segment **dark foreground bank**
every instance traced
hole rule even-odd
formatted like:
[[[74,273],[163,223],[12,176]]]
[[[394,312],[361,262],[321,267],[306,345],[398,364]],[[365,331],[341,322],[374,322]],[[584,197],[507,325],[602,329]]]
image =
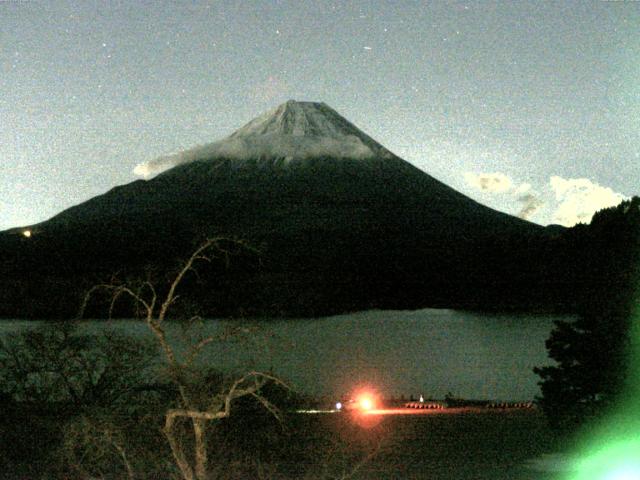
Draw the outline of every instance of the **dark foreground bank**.
[[[447,480],[456,479],[499,480],[526,480],[555,478],[531,467],[529,462],[557,449],[557,445],[540,412],[533,410],[496,411],[479,411],[413,416],[388,416],[364,419],[350,414],[289,415],[281,425],[261,415],[246,415],[221,422],[211,437],[211,453],[215,459],[214,478],[313,479],[345,478],[364,479],[412,479]],[[24,418],[13,418],[21,424],[3,422],[2,439],[13,439],[12,443],[3,443],[3,450],[12,450],[13,462],[7,462],[7,451],[2,452],[5,463],[2,476],[9,479],[36,478],[63,478],[71,472],[60,463],[61,457],[52,450],[58,442],[53,438],[46,439],[56,430],[57,417],[41,412],[30,420],[33,431],[25,431]],[[136,439],[152,443],[129,449],[129,459],[136,478],[170,479],[175,476],[169,457],[159,430],[143,428]],[[102,451],[86,452],[79,448],[76,455],[94,455],[95,459],[84,472],[78,469],[73,472],[74,478],[90,478],[92,469],[102,468],[103,478],[129,478],[120,453],[113,446],[119,438],[115,436],[100,443]],[[15,450],[24,436],[35,435],[36,441],[19,452]],[[151,419],[147,418],[131,428],[136,429]]]

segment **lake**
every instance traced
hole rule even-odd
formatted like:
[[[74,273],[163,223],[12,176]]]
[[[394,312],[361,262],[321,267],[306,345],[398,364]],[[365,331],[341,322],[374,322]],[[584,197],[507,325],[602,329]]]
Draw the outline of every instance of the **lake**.
[[[539,394],[538,378],[532,371],[532,367],[550,364],[544,344],[553,326],[553,321],[570,317],[556,315],[498,314],[476,313],[451,310],[425,309],[414,311],[370,311],[312,319],[265,320],[241,323],[254,330],[249,339],[216,344],[203,354],[203,360],[224,370],[239,371],[249,368],[270,369],[287,380],[295,389],[314,395],[343,396],[359,386],[370,386],[385,395],[408,395],[442,398],[448,393],[465,398],[505,400],[530,400]],[[96,333],[108,327],[136,336],[150,335],[145,324],[134,320],[92,321],[84,322],[83,328]],[[38,323],[18,320],[0,321],[0,334],[19,330]],[[183,330],[177,323],[167,327],[175,346],[185,345]],[[207,320],[203,328],[208,333],[219,332],[231,323],[225,320]]]

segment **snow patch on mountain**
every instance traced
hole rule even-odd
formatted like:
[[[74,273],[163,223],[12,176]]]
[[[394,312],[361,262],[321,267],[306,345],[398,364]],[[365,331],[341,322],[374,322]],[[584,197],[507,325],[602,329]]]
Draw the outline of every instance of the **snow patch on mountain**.
[[[324,103],[306,102],[297,102],[291,100],[256,118],[226,138],[216,142],[162,157],[137,165],[134,170],[135,174],[144,177],[148,177],[174,166],[189,162],[223,157],[239,161],[260,158],[283,158],[287,161],[321,157],[358,159],[391,158],[393,154],[345,119]]]

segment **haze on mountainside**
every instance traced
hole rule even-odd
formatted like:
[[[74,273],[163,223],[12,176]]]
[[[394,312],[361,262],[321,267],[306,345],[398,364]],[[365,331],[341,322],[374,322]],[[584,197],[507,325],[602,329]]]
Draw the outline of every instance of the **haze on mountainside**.
[[[542,299],[545,281],[540,265],[530,261],[531,251],[545,251],[547,240],[557,230],[545,228],[485,207],[454,190],[393,154],[323,103],[288,101],[245,125],[223,140],[139,165],[136,172],[147,175],[165,169],[150,180],[140,180],[115,188],[29,228],[33,236],[27,239],[18,234],[25,229],[13,229],[0,236],[6,250],[17,253],[5,277],[25,275],[16,258],[29,260],[31,276],[41,270],[45,284],[62,274],[66,279],[92,276],[162,264],[184,256],[200,237],[219,235],[243,239],[260,248],[260,269],[242,264],[230,280],[237,297],[204,301],[208,313],[231,313],[238,310],[260,314],[314,314],[379,307],[459,306],[476,307],[508,304],[508,308],[528,308],[541,302],[558,303],[556,296]],[[45,252],[49,252],[47,272],[42,272]]]

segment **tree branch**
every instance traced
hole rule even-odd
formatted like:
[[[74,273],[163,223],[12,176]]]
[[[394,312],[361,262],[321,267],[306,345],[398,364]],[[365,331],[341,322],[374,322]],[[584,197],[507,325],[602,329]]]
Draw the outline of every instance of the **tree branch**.
[[[214,246],[216,246],[221,239],[219,238],[210,238],[205,241],[191,256],[176,276],[171,284],[170,288],[158,314],[158,321],[162,322],[165,318],[168,309],[175,300],[175,293],[176,289],[188,271],[192,269],[194,263],[198,260],[205,260],[210,261],[209,257],[204,256],[202,253]]]

